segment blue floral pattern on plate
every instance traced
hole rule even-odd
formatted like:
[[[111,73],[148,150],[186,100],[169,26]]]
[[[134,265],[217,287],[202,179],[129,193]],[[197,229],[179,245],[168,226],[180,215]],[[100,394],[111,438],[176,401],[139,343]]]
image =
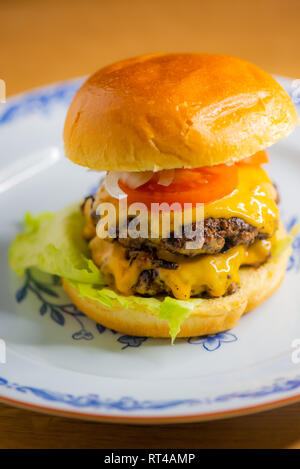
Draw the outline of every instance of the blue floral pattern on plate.
[[[253,398],[259,398],[270,395],[293,391],[300,388],[300,376],[283,379],[277,379],[270,385],[248,390],[221,395],[212,398],[210,397],[199,399],[155,400],[140,401],[130,397],[124,397],[117,399],[103,399],[97,394],[77,395],[63,393],[39,388],[31,386],[26,386],[11,382],[0,376],[0,387],[12,390],[24,394],[31,394],[45,401],[63,403],[74,408],[107,409],[119,410],[124,412],[128,412],[140,410],[147,410],[164,409],[177,407],[182,405],[186,406],[201,405],[211,405],[216,403]]]
[[[293,250],[289,260],[289,262],[287,267],[287,271],[291,271],[294,270],[295,272],[299,272],[300,268],[300,234],[298,234],[293,241],[292,246]],[[287,231],[289,232],[293,227],[299,223],[298,217],[295,216],[290,219],[286,225]]]
[[[124,411],[146,410],[163,409],[180,406],[181,405],[193,405],[199,402],[197,399],[156,400],[139,401],[127,396],[116,400],[110,399],[102,399],[99,395],[95,394],[81,395],[77,396],[43,389],[30,386],[25,386],[10,382],[4,378],[0,376],[0,386],[25,394],[29,393],[43,400],[63,403],[76,408],[90,408],[97,409],[101,408],[110,409],[114,409]]]
[[[65,316],[70,317],[81,327],[71,335],[74,340],[87,340],[89,341],[94,339],[94,334],[86,329],[84,322],[85,315],[80,311],[76,307],[74,304],[61,304],[53,300],[54,298],[59,299],[60,295],[56,288],[61,286],[61,281],[59,277],[48,275],[49,281],[45,282],[46,281],[37,280],[30,269],[27,269],[25,273],[25,282],[17,291],[15,296],[18,303],[24,301],[30,291],[41,303],[39,310],[40,315],[44,316],[48,313],[53,321],[60,326],[65,326]],[[116,331],[110,330],[99,324],[96,324],[96,328],[100,335],[109,330],[112,334],[117,334],[118,336],[117,340],[122,346],[122,350],[123,350],[129,347],[138,347],[148,339],[145,337],[136,337],[128,335],[119,335]]]
[[[56,103],[61,103],[67,106],[70,102],[83,80],[81,79],[77,79],[71,81],[59,84],[58,86],[48,87],[45,91],[41,90],[33,91],[29,93],[24,97],[21,95],[20,97],[14,98],[8,103],[6,104],[2,113],[0,113],[0,125],[4,125],[12,122],[17,118],[32,114],[36,112],[47,115],[51,111],[51,107]]]
[[[192,337],[187,340],[191,344],[198,345],[202,345],[205,350],[210,351],[208,352],[214,351],[220,348],[222,343],[227,343],[234,342],[238,340],[237,336],[232,333],[227,332],[223,332],[213,335],[204,336],[198,337]]]

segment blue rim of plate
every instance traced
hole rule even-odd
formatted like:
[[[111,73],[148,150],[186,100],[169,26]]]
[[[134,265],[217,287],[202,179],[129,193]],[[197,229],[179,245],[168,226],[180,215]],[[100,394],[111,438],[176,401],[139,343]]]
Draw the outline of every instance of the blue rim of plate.
[[[141,422],[141,423],[202,420],[222,418],[228,416],[246,414],[279,406],[300,400],[300,393],[294,394],[300,387],[300,375],[294,377],[284,378],[278,378],[268,385],[259,387],[255,389],[221,395],[214,398],[165,400],[140,401],[128,396],[115,400],[103,399],[97,394],[77,395],[67,394],[37,387],[19,384],[0,376],[0,393],[2,388],[12,390],[23,395],[29,394],[40,400],[43,404],[39,405],[30,403],[23,399],[17,400],[9,398],[0,394],[0,401],[10,404],[38,411],[76,417],[99,420],[124,421],[130,423]],[[60,104],[68,106],[77,90],[83,82],[84,78],[73,79],[44,86],[8,98],[6,103],[0,107],[0,128],[34,112],[45,116],[50,112],[53,105]],[[220,411],[191,414],[158,417],[148,416],[130,416],[131,411],[142,410],[147,411],[152,410],[156,411],[185,405],[190,406],[203,403],[207,406],[209,404],[247,399],[253,399],[253,405],[249,406]],[[275,77],[284,84],[299,111],[300,108],[300,84],[297,92],[293,86],[294,80],[283,77]],[[79,409],[102,409],[120,410],[122,415],[116,415],[80,412]],[[260,398],[279,394],[283,394],[282,398],[269,401],[267,403],[255,404],[255,400]],[[73,410],[63,410],[53,407],[47,407],[44,403],[62,403]]]

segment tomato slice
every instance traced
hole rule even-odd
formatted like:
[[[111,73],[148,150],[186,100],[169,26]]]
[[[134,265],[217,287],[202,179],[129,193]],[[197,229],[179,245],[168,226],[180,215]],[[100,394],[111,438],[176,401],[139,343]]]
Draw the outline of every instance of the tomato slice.
[[[149,208],[152,203],[159,203],[166,202],[170,204],[176,202],[181,204],[188,203],[208,203],[220,199],[229,194],[238,186],[238,169],[236,165],[229,165],[222,164],[210,167],[204,167],[193,169],[176,169],[173,181],[169,186],[163,186],[157,183],[159,175],[155,174],[152,179],[145,184],[135,189],[131,189],[119,180],[119,186],[128,196],[128,203],[140,202],[146,204]]]
[[[214,166],[191,169],[175,169],[174,178],[172,182],[169,186],[165,186],[158,184],[158,174],[154,174],[150,181],[135,189],[131,189],[123,182],[119,180],[119,186],[128,196],[128,203],[140,202],[146,204],[150,209],[151,203],[158,203],[167,202],[168,204],[177,203],[183,204],[186,203],[210,203],[220,199],[232,193],[238,184],[238,169],[240,165],[250,165],[258,166],[269,162],[267,151],[261,151],[235,164],[230,165],[222,164]]]
[[[265,150],[256,153],[253,155],[240,161],[238,164],[247,164],[259,166],[259,165],[268,163],[269,162],[269,158],[267,153]]]

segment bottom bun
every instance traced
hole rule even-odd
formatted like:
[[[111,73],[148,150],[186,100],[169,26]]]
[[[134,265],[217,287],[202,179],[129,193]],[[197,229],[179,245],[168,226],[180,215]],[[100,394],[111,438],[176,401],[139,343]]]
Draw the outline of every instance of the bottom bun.
[[[207,299],[198,299],[193,311],[189,317],[182,323],[180,331],[177,337],[189,337],[213,334],[233,328],[243,314],[255,308],[276,291],[284,277],[288,260],[292,249],[288,248],[279,258],[271,258],[258,268],[248,267],[240,268],[240,287],[234,294],[219,298]],[[155,312],[151,313],[147,308],[143,308],[140,304],[127,310],[118,304],[113,308],[107,307],[99,302],[88,298],[80,297],[76,289],[63,278],[63,286],[75,305],[84,313],[99,324],[124,334],[137,336],[169,338],[169,328],[167,320],[159,320]]]

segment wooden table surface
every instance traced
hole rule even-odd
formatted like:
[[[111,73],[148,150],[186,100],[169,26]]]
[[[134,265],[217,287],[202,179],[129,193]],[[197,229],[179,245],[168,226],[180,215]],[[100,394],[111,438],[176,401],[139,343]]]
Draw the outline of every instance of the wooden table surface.
[[[184,449],[245,448],[300,448],[300,403],[279,409],[245,417],[237,417],[232,419],[199,423],[183,424],[178,425],[140,426],[88,422],[44,415],[0,405],[0,448],[78,448],[131,449],[135,448],[152,449]]]
[[[33,87],[72,77],[89,74],[101,66],[116,60],[145,53],[163,51],[200,51],[226,53],[243,57],[252,61],[273,73],[300,78],[299,20],[300,16],[300,0],[294,0],[81,0],[39,1],[3,0],[0,4],[0,77],[6,81],[8,96]],[[83,422],[48,416],[0,405],[0,448],[135,448],[239,448],[243,447],[278,448],[300,448],[300,403],[255,415],[214,422],[146,427]]]

